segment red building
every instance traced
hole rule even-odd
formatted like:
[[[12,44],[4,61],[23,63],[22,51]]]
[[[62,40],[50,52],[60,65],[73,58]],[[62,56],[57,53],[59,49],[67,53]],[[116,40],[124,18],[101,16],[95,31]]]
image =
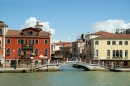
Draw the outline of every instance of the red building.
[[[44,61],[40,59],[50,59],[50,35],[51,35],[50,33],[45,31],[40,28],[36,27],[35,28],[29,27],[30,28],[26,28],[21,30],[8,30],[7,34],[6,35],[6,61],[7,63],[11,63],[13,66],[16,62],[17,63],[21,65],[28,64],[32,61],[31,57],[33,57],[33,61],[36,63],[41,63],[41,61]]]

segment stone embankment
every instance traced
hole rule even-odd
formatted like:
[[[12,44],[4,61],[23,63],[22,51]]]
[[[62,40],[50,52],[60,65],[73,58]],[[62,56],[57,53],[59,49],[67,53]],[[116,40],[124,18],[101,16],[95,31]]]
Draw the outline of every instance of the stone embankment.
[[[88,71],[108,71],[111,70],[107,67],[98,65],[97,64],[85,65],[74,64],[73,67],[78,68],[82,68]]]
[[[44,66],[40,66],[35,68],[34,67],[30,68],[15,68],[17,69],[11,68],[4,68],[0,69],[0,73],[24,73],[37,72],[51,71],[58,71],[60,67],[58,66],[60,65],[42,65]]]

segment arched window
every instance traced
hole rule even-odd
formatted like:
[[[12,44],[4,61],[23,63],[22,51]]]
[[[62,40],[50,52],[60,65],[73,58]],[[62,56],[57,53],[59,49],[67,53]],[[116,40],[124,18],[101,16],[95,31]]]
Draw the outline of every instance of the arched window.
[[[7,55],[10,55],[10,49],[8,47],[7,51]]]
[[[120,50],[120,57],[122,57],[122,50]]]
[[[10,43],[10,39],[7,39],[7,43]]]
[[[107,41],[107,45],[110,45],[110,41]]]
[[[44,54],[47,55],[48,55],[48,49],[46,47]]]
[[[125,57],[128,57],[128,50],[125,50]]]
[[[100,43],[97,41],[95,41],[95,45],[98,45]]]
[[[122,41],[119,41],[119,45],[122,45]]]
[[[119,50],[116,50],[116,57],[119,57]]]
[[[35,52],[35,54],[38,55],[38,49],[36,47]]]
[[[115,50],[113,50],[113,57],[115,57]]]
[[[18,55],[22,54],[21,53],[21,49],[19,47],[18,51]]]
[[[110,50],[107,50],[107,57],[110,57]]]
[[[125,41],[125,45],[128,45],[128,41]]]
[[[96,50],[95,56],[98,57],[98,50]]]
[[[112,45],[116,45],[116,41],[112,41]]]

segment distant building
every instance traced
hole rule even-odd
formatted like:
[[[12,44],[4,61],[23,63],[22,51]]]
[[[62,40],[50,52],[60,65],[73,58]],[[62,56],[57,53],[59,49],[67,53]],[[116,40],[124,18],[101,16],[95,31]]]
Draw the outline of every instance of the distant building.
[[[50,33],[45,31],[38,27],[42,27],[40,26],[42,25],[38,26],[39,25],[38,21],[37,24],[35,28],[29,27],[30,28],[25,28],[21,30],[8,30],[7,34],[6,35],[6,61],[7,63],[11,63],[13,65],[16,63],[26,64],[28,63],[29,65],[32,60],[31,57],[33,57],[33,61],[36,63],[41,63],[41,59],[50,59],[50,35],[51,35]]]
[[[78,41],[72,42],[72,57],[75,57],[79,59],[80,58],[85,58],[86,52],[85,50],[86,48],[84,39],[81,38],[79,39],[76,40]]]
[[[7,32],[8,28],[9,27],[5,24],[3,23],[5,22],[0,21],[0,64],[1,64],[5,63],[5,36]]]
[[[52,60],[55,59],[56,60],[57,59],[70,58],[71,58],[72,52],[72,43],[70,42],[65,42],[59,41],[61,42],[53,43],[51,44],[52,52],[53,52],[52,59]],[[54,56],[54,54],[55,54],[55,55]]]

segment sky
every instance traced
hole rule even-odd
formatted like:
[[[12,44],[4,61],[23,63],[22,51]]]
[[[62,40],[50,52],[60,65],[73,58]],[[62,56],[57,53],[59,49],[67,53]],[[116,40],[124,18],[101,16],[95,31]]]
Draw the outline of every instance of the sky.
[[[43,24],[43,30],[51,32],[52,36],[51,35],[52,42],[65,41],[74,41],[82,34],[92,33],[101,30],[115,33],[116,28],[117,29],[129,29],[130,27],[130,4],[129,6],[130,0],[0,0],[0,21],[2,21],[6,24],[8,25],[8,29],[20,30],[24,28],[30,27],[34,27],[36,23],[37,20],[40,20]]]

